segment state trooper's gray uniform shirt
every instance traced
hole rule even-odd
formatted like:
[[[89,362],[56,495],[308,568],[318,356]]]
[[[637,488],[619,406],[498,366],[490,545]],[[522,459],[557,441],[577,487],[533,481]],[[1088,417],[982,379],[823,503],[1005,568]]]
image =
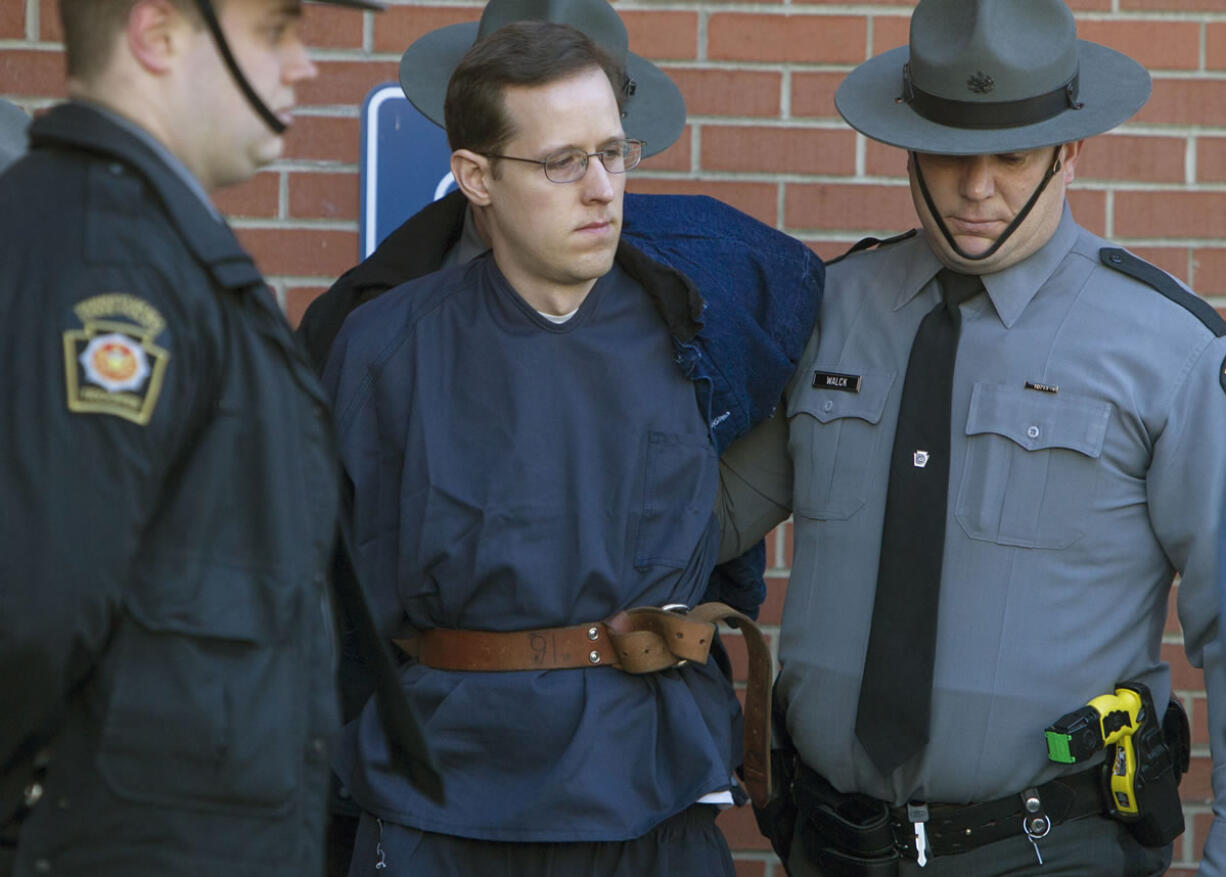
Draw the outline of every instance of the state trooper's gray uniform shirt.
[[[724,465],[725,554],[734,554],[794,508],[794,568],[783,614],[778,695],[787,706],[787,728],[803,760],[844,792],[860,792],[890,801],[979,802],[1018,792],[1070,768],[1048,764],[1043,729],[1052,721],[1130,678],[1149,684],[1160,712],[1169,701],[1169,669],[1159,656],[1169,586],[1176,569],[1182,573],[1178,607],[1190,660],[1203,665],[1209,698],[1217,817],[1206,853],[1206,872],[1226,861],[1226,776],[1221,765],[1226,728],[1226,681],[1218,636],[1217,539],[1226,475],[1226,399],[1220,379],[1226,344],[1193,313],[1148,286],[1101,264],[1099,250],[1109,244],[1076,225],[1067,209],[1055,234],[1039,251],[1015,266],[982,278],[987,290],[961,306],[962,324],[953,389],[951,459],[930,740],[923,755],[882,777],[857,741],[854,725],[874,598],[891,449],[909,351],[921,319],[939,302],[938,261],[924,235],[845,259],[830,268],[820,319],[786,395],[787,430],[777,417],[728,451]],[[825,381],[821,373],[848,375],[859,380]]]

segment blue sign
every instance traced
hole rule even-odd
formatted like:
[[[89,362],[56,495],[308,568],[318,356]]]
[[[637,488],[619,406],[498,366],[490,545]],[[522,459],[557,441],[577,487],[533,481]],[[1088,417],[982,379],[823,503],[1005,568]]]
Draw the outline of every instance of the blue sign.
[[[449,162],[451,154],[444,131],[416,110],[404,96],[398,83],[389,83],[375,87],[367,96],[362,108],[360,257],[365,260],[380,242],[412,215],[455,188]]]

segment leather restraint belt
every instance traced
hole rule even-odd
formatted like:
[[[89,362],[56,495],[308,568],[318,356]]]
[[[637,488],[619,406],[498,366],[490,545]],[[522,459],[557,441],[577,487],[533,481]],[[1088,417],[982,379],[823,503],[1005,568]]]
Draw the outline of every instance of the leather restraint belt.
[[[711,602],[683,612],[653,607],[639,607],[621,611],[604,621],[564,627],[508,632],[497,632],[433,628],[411,639],[393,640],[400,649],[427,666],[450,671],[512,671],[610,667],[635,675],[679,667],[690,661],[706,663],[718,621],[740,630],[747,646],[749,669],[745,708],[743,770],[744,785],[754,804],[762,807],[770,797],[770,771],[769,762],[772,664],[766,641],[755,622],[726,604]]]

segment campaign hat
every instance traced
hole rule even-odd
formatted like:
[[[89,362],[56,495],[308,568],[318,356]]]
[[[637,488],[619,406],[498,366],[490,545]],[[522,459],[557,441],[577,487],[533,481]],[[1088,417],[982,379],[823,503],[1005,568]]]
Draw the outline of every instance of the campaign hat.
[[[676,84],[655,64],[628,50],[628,35],[623,22],[607,0],[490,0],[478,21],[445,26],[421,36],[402,54],[399,70],[400,84],[407,98],[427,119],[444,128],[444,102],[449,79],[465,54],[478,41],[507,24],[518,21],[542,21],[568,25],[584,33],[613,58],[627,73],[623,126],[628,137],[645,140],[644,156],[662,152],[681,135],[686,120],[685,102]]]
[[[853,70],[836,91],[835,106],[850,126],[872,139],[912,151],[954,155],[991,154],[1025,150],[1079,140],[1111,129],[1130,118],[1147,100],[1152,86],[1147,70],[1126,55],[1077,37],[1073,15],[1063,0],[920,0],[911,17],[909,44],[871,58]]]

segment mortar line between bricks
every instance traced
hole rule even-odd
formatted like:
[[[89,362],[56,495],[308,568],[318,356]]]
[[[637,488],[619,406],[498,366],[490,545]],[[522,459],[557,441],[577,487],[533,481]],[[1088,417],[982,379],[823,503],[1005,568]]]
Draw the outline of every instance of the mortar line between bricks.
[[[52,54],[57,54],[61,52],[63,47],[61,43],[33,39],[29,40],[23,39],[8,38],[0,40],[0,49],[30,50]]]
[[[698,125],[736,127],[758,127],[782,130],[800,129],[805,130],[824,130],[853,133],[853,130],[840,120],[794,118],[790,119],[779,119],[772,117],[691,115],[686,117],[688,123]]]
[[[1157,248],[1182,247],[1190,247],[1204,249],[1223,250],[1226,244],[1222,238],[1145,238],[1121,236],[1116,236],[1113,241],[1127,247],[1153,247]]]
[[[291,172],[285,169],[279,169],[277,173],[278,177],[278,220],[284,222],[290,220],[289,185],[289,177]]]
[[[306,287],[326,290],[334,284],[337,278],[333,276],[316,275],[302,276],[267,274],[266,278],[270,284],[275,282],[282,284],[285,289]],[[355,265],[356,263],[357,255],[355,251]]]
[[[720,12],[776,13],[781,10],[802,10],[802,14],[847,17],[863,16],[871,14],[881,14],[889,17],[908,18],[912,12],[913,6],[879,6],[871,4],[828,4],[824,3],[820,6],[812,6],[807,3],[795,5],[780,4],[779,9],[763,9],[761,3],[741,2],[720,3],[715,9]],[[708,2],[637,3],[619,3],[617,9],[627,11],[693,11],[713,8]]]
[[[880,6],[869,4],[825,4],[815,6],[803,3],[782,2],[772,8],[763,8],[762,4],[751,2],[734,2],[718,5],[713,11],[719,13],[785,15],[794,14],[809,17],[857,17],[878,16],[886,18],[908,18],[913,10],[913,6]],[[1076,22],[1088,21],[1125,22],[1142,21],[1155,22],[1226,21],[1226,12],[1209,10],[1120,10],[1116,8],[1110,11],[1090,10],[1074,12]],[[697,2],[672,2],[660,4],[618,3],[619,10],[641,12],[688,12],[713,10],[709,3]],[[457,5],[443,2],[431,2],[431,6]],[[464,8],[481,8],[465,3]]]
[[[1075,18],[1077,22],[1087,21],[1126,22],[1140,21],[1151,22],[1171,22],[1175,23],[1199,21],[1213,22],[1226,20],[1226,13],[1206,10],[1184,10],[1180,11],[1162,10],[1132,10],[1122,11],[1114,10],[1112,11],[1095,11],[1075,12]]]
[[[323,231],[356,232],[358,227],[357,221],[328,220],[296,218],[281,219],[257,217],[226,217],[232,228],[241,229],[287,231]]]
[[[847,74],[854,65],[816,62],[784,62],[776,61],[697,58],[699,59],[651,59],[663,69],[676,69],[706,71],[714,70],[732,72],[767,72],[836,73]]]
[[[1079,178],[1068,190],[1075,193],[1079,191],[1115,193],[1152,193],[1178,195],[1191,194],[1203,194],[1208,195],[1226,193],[1226,182],[1212,181],[1204,181],[1191,184],[1173,181],[1161,182],[1146,182],[1100,177],[1098,178]],[[895,183],[905,183],[907,178],[899,176],[886,178],[874,177],[848,177],[834,178],[845,183],[883,184],[885,180]],[[821,175],[821,179],[814,177],[810,182],[825,182],[830,175]]]
[[[261,173],[274,173],[281,172],[299,174],[316,174],[343,175],[347,173],[358,173],[358,166],[354,164],[322,164],[300,165],[282,160],[263,169]]]
[[[729,182],[803,184],[833,184],[865,186],[878,186],[890,188],[906,188],[908,183],[905,177],[878,178],[854,178],[846,175],[834,174],[810,174],[784,173],[765,171],[728,171],[704,170],[697,177],[683,172],[659,170],[638,174],[630,179],[673,180],[695,182]]]
[[[896,233],[904,226],[849,228],[834,228],[791,226],[785,226],[780,229],[787,234],[816,242],[831,243],[854,242],[865,236],[878,236]],[[1115,236],[1112,241],[1128,248],[1186,248],[1220,250],[1226,249],[1222,238],[1133,238],[1125,236]],[[1209,302],[1220,301],[1222,306],[1226,306],[1226,297],[1220,294],[1200,296]],[[1182,639],[1164,640],[1164,644],[1183,645]],[[1164,634],[1164,636],[1178,636],[1178,634]],[[915,227],[913,223],[905,228]]]

